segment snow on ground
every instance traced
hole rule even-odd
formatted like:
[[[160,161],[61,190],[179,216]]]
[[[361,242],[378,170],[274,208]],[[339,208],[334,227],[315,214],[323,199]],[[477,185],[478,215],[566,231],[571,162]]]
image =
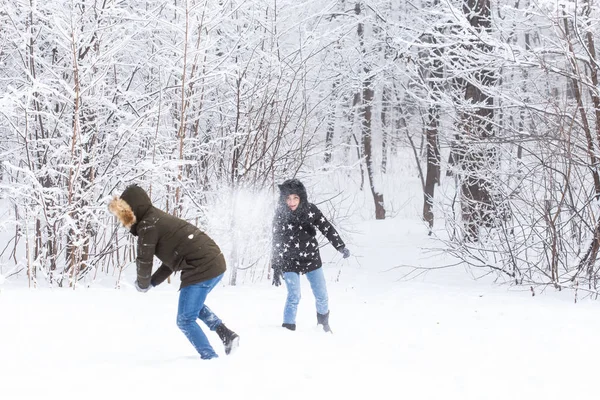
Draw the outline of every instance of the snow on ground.
[[[330,247],[323,252],[330,293],[332,336],[316,329],[314,302],[305,278],[296,333],[280,328],[285,289],[268,284],[216,288],[207,302],[218,315],[241,336],[241,346],[235,354],[226,358],[214,332],[209,335],[221,358],[202,362],[176,326],[177,287],[166,284],[145,294],[136,292],[130,285],[120,290],[94,288],[29,290],[4,283],[0,296],[0,399],[159,399],[163,398],[286,399],[510,399],[594,398],[597,393],[595,363],[600,355],[595,339],[600,331],[599,302],[584,300],[575,305],[571,294],[546,293],[533,297],[527,292],[474,279],[460,267],[433,271],[413,280],[398,280],[406,271],[389,268],[400,264],[438,266],[450,261],[421,250],[436,245],[419,222],[395,219],[361,223],[351,240],[354,257],[344,262]]]

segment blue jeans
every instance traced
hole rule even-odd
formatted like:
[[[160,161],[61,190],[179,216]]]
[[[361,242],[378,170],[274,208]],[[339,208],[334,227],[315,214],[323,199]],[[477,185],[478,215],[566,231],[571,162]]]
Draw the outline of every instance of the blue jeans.
[[[301,297],[300,280],[300,274],[293,272],[284,272],[284,279],[288,291],[284,312],[284,323],[289,324],[295,324],[298,305]],[[307,273],[306,276],[310,282],[311,288],[316,300],[316,309],[319,314],[325,314],[329,311],[328,302],[328,297],[325,278],[321,267],[317,269]]]
[[[219,282],[223,277],[223,273],[215,278],[182,288],[180,292],[177,317],[177,325],[185,335],[200,355],[202,359],[209,359],[218,357],[211,345],[208,339],[196,321],[199,317],[213,332],[223,322],[204,304],[208,294]]]

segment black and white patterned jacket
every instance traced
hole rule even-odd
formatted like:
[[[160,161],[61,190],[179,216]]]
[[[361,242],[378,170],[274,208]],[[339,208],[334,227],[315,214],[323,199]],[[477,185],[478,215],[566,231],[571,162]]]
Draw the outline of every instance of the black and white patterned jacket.
[[[316,236],[316,228],[322,233],[337,250],[344,248],[345,244],[334,227],[314,204],[308,202],[308,207],[304,207],[304,215],[297,215],[281,207],[276,214],[273,223],[273,242],[272,265],[273,269],[279,269],[283,272],[289,272],[306,273],[317,269],[322,266],[319,250],[319,246]]]

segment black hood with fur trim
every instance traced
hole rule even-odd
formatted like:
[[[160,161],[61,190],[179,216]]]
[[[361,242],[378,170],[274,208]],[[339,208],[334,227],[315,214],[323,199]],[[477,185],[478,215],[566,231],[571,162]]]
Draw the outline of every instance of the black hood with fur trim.
[[[287,214],[295,217],[301,220],[305,220],[309,210],[309,203],[306,189],[302,182],[297,179],[289,179],[278,185],[280,192],[279,205],[278,203],[279,212],[283,214]],[[291,211],[287,205],[286,202],[287,197],[292,194],[297,194],[300,198],[300,203],[298,207],[295,211]]]
[[[280,200],[284,203],[288,195],[295,194],[300,197],[302,203],[306,203],[308,202],[306,189],[302,182],[297,179],[290,179],[283,182],[282,184],[278,185],[280,192]]]

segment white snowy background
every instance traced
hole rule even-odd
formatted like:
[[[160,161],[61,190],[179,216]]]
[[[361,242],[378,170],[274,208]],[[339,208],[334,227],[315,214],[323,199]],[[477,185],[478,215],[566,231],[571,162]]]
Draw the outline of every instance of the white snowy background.
[[[0,294],[0,395],[5,399],[46,398],[50,399],[159,398],[180,397],[254,399],[402,398],[419,399],[542,399],[593,398],[597,392],[595,364],[600,354],[596,341],[600,325],[597,302],[588,299],[574,303],[573,296],[550,291],[533,295],[524,288],[512,289],[508,286],[496,286],[486,278],[476,280],[461,267],[433,271],[412,280],[402,279],[405,273],[392,269],[400,260],[407,265],[442,266],[449,261],[421,250],[436,247],[420,221],[396,218],[360,223],[350,239],[354,256],[343,262],[334,251],[323,251],[329,293],[333,335],[326,334],[316,327],[314,300],[305,279],[295,333],[280,327],[286,290],[266,283],[217,287],[206,301],[241,338],[239,350],[226,357],[215,333],[209,336],[221,358],[202,362],[175,324],[177,284],[160,286],[144,294],[133,290],[130,278],[120,291],[111,288],[49,289],[32,290],[4,285]]]
[[[39,1],[0,0],[0,399],[149,399],[180,398],[268,399],[548,400],[597,398],[598,318],[600,179],[600,87],[597,81],[600,9],[594,1],[348,0],[221,0]],[[144,294],[135,291],[135,242],[105,209],[109,200],[134,181],[150,192],[155,205],[197,224],[218,242],[229,264],[226,277],[206,302],[242,339],[237,353],[226,357],[215,333],[209,336],[220,358],[202,362],[176,325],[178,277]],[[270,228],[279,183],[290,177],[301,178],[313,200],[336,227],[353,255],[346,261],[325,242],[321,250],[330,298],[332,336],[316,327],[314,300],[305,279],[295,333],[281,327],[286,290],[270,285]],[[468,179],[480,181],[492,200],[491,221],[478,221],[477,241],[465,234],[465,190]],[[424,188],[433,188],[433,235],[423,220]],[[376,220],[373,193],[383,195],[386,219]],[[450,153],[465,156],[450,163]]]

